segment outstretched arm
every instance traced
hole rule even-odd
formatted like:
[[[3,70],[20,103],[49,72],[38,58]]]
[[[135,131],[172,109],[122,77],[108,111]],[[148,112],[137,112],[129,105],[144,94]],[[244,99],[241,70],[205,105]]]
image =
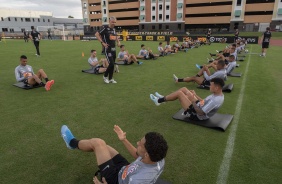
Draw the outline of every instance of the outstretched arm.
[[[123,132],[121,128],[117,125],[114,125],[114,130],[118,136],[119,140],[122,141],[122,142],[126,148],[129,152],[135,159],[138,158],[137,151],[137,150],[126,138],[126,132]]]

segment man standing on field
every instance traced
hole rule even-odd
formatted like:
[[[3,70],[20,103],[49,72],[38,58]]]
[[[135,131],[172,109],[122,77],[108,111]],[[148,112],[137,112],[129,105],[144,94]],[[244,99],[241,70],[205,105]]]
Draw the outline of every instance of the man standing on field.
[[[105,55],[109,64],[109,65],[103,77],[105,83],[117,83],[113,78],[114,69],[114,65],[116,58],[116,53],[115,42],[117,42],[117,45],[120,46],[120,42],[114,28],[116,23],[116,18],[112,16],[112,17],[109,18],[109,25],[102,26],[99,32],[98,30],[95,35],[104,47],[105,51]]]

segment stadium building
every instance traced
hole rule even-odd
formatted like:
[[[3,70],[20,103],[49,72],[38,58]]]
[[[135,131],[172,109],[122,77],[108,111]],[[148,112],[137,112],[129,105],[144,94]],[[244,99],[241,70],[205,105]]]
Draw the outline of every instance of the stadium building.
[[[205,31],[208,27],[220,32],[229,31],[233,31],[238,28],[241,31],[264,31],[267,26],[269,26],[273,29],[282,29],[282,0],[81,0],[84,26],[84,33],[90,33],[95,32],[101,26],[108,23],[109,16],[114,16],[118,19],[116,27],[119,30],[125,29],[133,31],[170,31],[184,33],[188,31],[191,32],[200,32]]]
[[[6,36],[22,36],[24,31],[30,31],[32,26],[38,29],[43,35],[47,35],[43,32],[47,32],[49,28],[54,34],[63,35],[63,29],[65,35],[80,35],[84,34],[83,31],[83,24],[82,19],[64,18],[54,18],[52,12],[36,11],[21,10],[9,9],[0,8],[0,32]]]

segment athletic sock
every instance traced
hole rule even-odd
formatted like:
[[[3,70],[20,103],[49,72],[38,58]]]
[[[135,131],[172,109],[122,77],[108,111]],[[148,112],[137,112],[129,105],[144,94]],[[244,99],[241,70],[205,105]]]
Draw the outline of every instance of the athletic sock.
[[[137,61],[138,64],[141,62]]]
[[[70,146],[73,148],[78,148],[78,146],[79,140],[78,140],[74,138],[70,141]]]
[[[166,98],[164,96],[163,98],[159,98],[158,101],[158,103],[162,103],[166,101]]]
[[[184,82],[184,79],[178,79],[178,82]]]
[[[45,80],[47,82],[50,80],[46,77]]]

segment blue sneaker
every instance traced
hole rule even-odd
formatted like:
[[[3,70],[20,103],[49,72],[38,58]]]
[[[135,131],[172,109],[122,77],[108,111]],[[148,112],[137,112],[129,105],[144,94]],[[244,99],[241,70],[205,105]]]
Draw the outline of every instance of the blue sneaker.
[[[61,128],[61,135],[65,142],[67,147],[70,149],[74,149],[76,148],[72,148],[70,145],[70,141],[75,138],[69,129],[66,125],[63,125]]]
[[[159,94],[158,92],[155,92],[156,97],[159,98],[163,98],[164,96]]]
[[[152,94],[150,94],[150,99],[154,102],[157,107],[158,105],[159,107],[160,103],[158,103],[158,98],[156,97]]]
[[[201,67],[201,66],[197,64],[196,63],[196,66],[200,71]]]
[[[144,63],[139,61],[138,65],[142,65]]]

